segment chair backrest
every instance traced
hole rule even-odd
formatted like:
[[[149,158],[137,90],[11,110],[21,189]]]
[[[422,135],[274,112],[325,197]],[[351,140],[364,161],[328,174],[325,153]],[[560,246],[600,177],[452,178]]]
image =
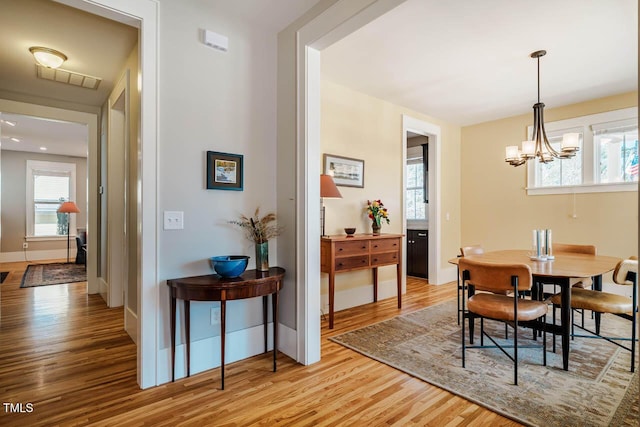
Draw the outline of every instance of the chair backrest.
[[[628,280],[628,273],[632,272],[637,276],[638,265],[638,261],[636,257],[632,257],[628,259],[619,262],[614,270],[613,276],[613,280],[617,283],[623,285],[633,285],[634,281]]]
[[[580,254],[597,255],[596,247],[593,245],[564,244],[564,243],[553,243],[553,254],[560,253],[571,253]]]
[[[483,247],[480,245],[472,245],[470,246],[461,247],[460,250],[460,255],[464,257],[464,256],[473,255],[483,254],[484,252]]]
[[[518,281],[517,289],[520,291],[531,289],[532,283],[532,275],[530,267],[525,264],[497,264],[474,260],[463,257],[459,259],[459,266],[464,278],[468,278],[470,284],[495,293],[505,293],[503,291],[514,290],[512,283],[512,277],[517,275]]]

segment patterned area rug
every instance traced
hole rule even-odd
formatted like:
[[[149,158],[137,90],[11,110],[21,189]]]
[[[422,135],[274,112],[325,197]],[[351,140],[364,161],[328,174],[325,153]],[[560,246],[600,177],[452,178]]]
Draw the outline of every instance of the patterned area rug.
[[[519,349],[518,386],[513,385],[513,363],[497,349],[471,349],[467,351],[466,370],[461,367],[460,327],[456,319],[456,301],[451,301],[333,337],[331,340],[510,418],[526,425],[539,426],[609,426],[638,425],[638,373],[630,373],[630,352],[600,339],[576,338],[571,344],[569,372],[562,370],[562,359],[559,341],[556,354],[551,351],[551,335],[547,336],[548,343],[547,366],[542,366],[542,348]],[[602,321],[602,330],[615,334],[622,330],[630,332],[630,322],[613,316],[605,315]],[[493,331],[492,336],[504,338],[504,325],[487,321],[484,328]],[[531,344],[532,332],[521,328],[522,344]],[[476,340],[479,336],[479,320],[476,324]]]
[[[85,265],[81,264],[65,263],[54,263],[50,264],[36,264],[28,265],[21,282],[21,288],[59,284],[81,282],[87,281]]]

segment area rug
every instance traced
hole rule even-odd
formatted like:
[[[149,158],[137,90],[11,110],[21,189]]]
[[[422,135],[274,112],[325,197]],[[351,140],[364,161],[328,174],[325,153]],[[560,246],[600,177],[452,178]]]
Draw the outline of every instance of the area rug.
[[[67,283],[82,282],[87,281],[85,265],[81,264],[65,263],[54,263],[50,264],[36,264],[28,265],[22,279],[21,286],[23,288]]]
[[[457,323],[455,300],[329,338],[333,341],[455,394],[523,424],[535,426],[607,426],[638,425],[638,373],[630,373],[630,352],[600,339],[576,338],[571,344],[569,371],[562,370],[562,358],[559,343],[556,354],[551,351],[551,335],[547,336],[548,343],[547,366],[542,366],[542,348],[519,349],[518,386],[513,385],[513,363],[497,349],[469,349],[466,354],[466,369],[461,366],[460,327]],[[601,330],[613,333],[630,330],[630,322],[613,316],[604,315]],[[496,336],[504,338],[504,326],[488,320],[484,325]],[[532,332],[521,328],[521,344],[531,344]],[[479,335],[479,321],[477,321],[476,340]]]

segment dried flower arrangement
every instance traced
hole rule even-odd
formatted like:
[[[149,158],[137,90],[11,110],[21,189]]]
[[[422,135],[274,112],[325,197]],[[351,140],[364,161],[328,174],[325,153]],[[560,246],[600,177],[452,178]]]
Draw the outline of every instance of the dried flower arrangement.
[[[228,222],[238,226],[245,232],[245,237],[249,240],[257,244],[265,243],[270,239],[276,237],[282,233],[283,227],[277,225],[276,217],[275,213],[268,213],[260,219],[259,206],[252,217],[248,217],[244,215],[240,216],[239,220],[232,220]]]

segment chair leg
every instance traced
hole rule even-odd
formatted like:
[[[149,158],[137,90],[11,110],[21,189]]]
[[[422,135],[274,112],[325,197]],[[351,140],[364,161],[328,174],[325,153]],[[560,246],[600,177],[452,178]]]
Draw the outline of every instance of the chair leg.
[[[556,320],[556,309],[555,305],[552,305],[552,322],[555,328]],[[557,334],[553,333],[552,339],[553,345],[552,343],[552,347],[554,354],[556,351],[556,335]]]
[[[462,367],[465,368],[465,331],[464,312],[464,306],[463,304],[462,321],[462,331],[461,335],[462,339]]]
[[[517,372],[518,364],[518,330],[517,311],[516,314],[516,319],[514,323],[514,331],[513,336],[514,334],[514,384],[518,386],[518,376]]]
[[[547,366],[547,362],[546,339],[546,328],[542,327],[543,333],[543,365],[546,366]],[[546,322],[546,315],[544,315],[542,320],[543,324],[543,327]]]

